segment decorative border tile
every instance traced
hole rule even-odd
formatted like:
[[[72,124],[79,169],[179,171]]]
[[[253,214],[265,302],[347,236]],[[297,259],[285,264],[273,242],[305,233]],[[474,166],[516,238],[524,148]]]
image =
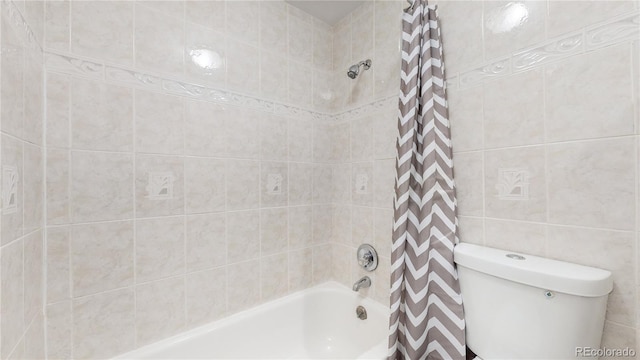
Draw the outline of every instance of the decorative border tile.
[[[588,50],[596,49],[613,43],[622,42],[626,40],[640,39],[640,13],[633,16],[620,19],[613,22],[596,27],[586,31],[586,46]]]
[[[46,50],[45,64],[47,71],[56,72],[130,86],[142,89],[167,93],[201,100],[251,108],[288,117],[302,118],[317,121],[333,121],[362,116],[386,109],[397,101],[397,95],[383,99],[335,114],[329,114],[232,92],[159,76],[116,66],[103,64],[92,60],[81,59],[72,55]]]
[[[459,80],[460,87],[469,87],[483,82],[488,79],[507,75],[511,73],[511,66],[509,58],[504,58],[496,61],[492,63],[470,71],[460,73]]]
[[[523,71],[546,63],[564,58],[583,52],[584,48],[583,46],[584,42],[582,33],[553,41],[536,48],[530,49],[514,54],[512,59],[514,72],[517,71]]]
[[[43,49],[25,18],[15,4],[10,0],[2,0],[2,7],[3,15],[8,18],[16,31],[17,35],[21,37],[28,46],[32,49],[42,52]]]
[[[63,73],[73,75],[95,79],[104,79],[104,67],[102,64],[72,57],[50,53],[45,53],[45,68],[48,69]]]
[[[105,76],[106,80],[118,83],[122,83],[137,87],[141,87],[150,89],[161,90],[162,86],[162,79],[157,77],[110,66],[105,66]]]
[[[398,95],[385,98],[351,109],[333,115],[333,120],[338,121],[342,121],[354,118],[357,118],[376,113],[381,111],[385,111],[397,105],[398,99]]]
[[[456,84],[458,88],[465,88],[479,85],[494,78],[531,69],[545,64],[589,51],[630,40],[640,40],[640,12],[636,11],[633,13],[582,29],[581,31],[570,33],[535,46],[516,52],[505,58],[491,60],[485,64],[474,69],[452,74],[448,77],[447,82],[453,89]]]

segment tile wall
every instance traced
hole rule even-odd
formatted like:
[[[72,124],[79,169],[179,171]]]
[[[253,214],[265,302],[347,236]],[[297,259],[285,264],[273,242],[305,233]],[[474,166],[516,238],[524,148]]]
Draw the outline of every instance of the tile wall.
[[[402,1],[372,1],[363,4],[333,27],[334,39],[334,70],[336,98],[335,107],[337,114],[332,125],[331,147],[333,195],[333,279],[351,287],[354,282],[364,275],[371,276],[373,284],[371,288],[360,290],[363,294],[372,297],[387,306],[389,301],[389,276],[393,194],[395,174],[395,146],[397,130],[397,95],[399,91],[400,46]],[[356,256],[357,247],[365,242],[374,245],[380,258],[379,267],[371,274],[358,267]],[[366,59],[372,59],[372,67],[368,70],[360,70],[359,76],[352,80],[346,74],[348,67]]]
[[[614,289],[609,299],[603,346],[612,347],[637,347],[640,314],[638,266],[638,140],[640,64],[638,58],[640,35],[640,2],[633,1],[521,1],[516,9],[506,1],[440,1],[439,7],[449,86],[449,104],[462,241],[543,256],[608,269],[614,273]],[[505,16],[521,20],[525,9],[527,20],[510,31]]]
[[[2,201],[0,245],[0,359],[43,359],[45,352],[43,301],[44,267],[43,228],[44,164],[43,137],[43,89],[42,46],[44,15],[43,1],[17,1],[0,3],[1,26],[0,85],[0,161],[2,168]]]
[[[360,243],[374,243],[381,257],[380,268],[371,274],[375,285],[363,292],[386,304],[393,192],[401,1],[366,3],[333,27],[281,2],[58,2],[2,2],[2,144],[3,190],[6,171],[18,172],[18,218],[12,206],[3,204],[2,239],[1,357],[39,357],[44,352],[38,281],[46,284],[47,337],[49,358],[106,358],[330,278],[349,286],[363,274],[356,265],[355,250]],[[440,10],[447,68],[462,240],[611,269],[616,277],[605,329],[605,346],[635,346],[640,312],[638,301],[637,190],[640,53],[637,27],[638,2],[524,1],[529,19],[516,31],[504,32],[496,22],[507,2],[440,0]],[[526,198],[514,199],[504,179],[515,171],[527,174]],[[353,81],[344,74],[349,66],[370,57],[374,66]],[[45,48],[32,49],[14,21],[25,18],[36,42]],[[197,66],[201,54],[213,57],[208,66]],[[46,221],[47,246],[42,246],[42,221]],[[42,112],[46,112],[46,133],[43,140]],[[46,264],[47,279],[37,278]],[[46,74],[39,72],[44,54]]]
[[[49,358],[107,358],[330,279],[331,274],[331,202],[322,189],[331,189],[331,163],[320,155],[330,134],[326,130],[334,95],[331,91],[333,34],[329,26],[282,2],[145,1],[95,2],[47,2],[45,38],[47,113],[47,324]],[[216,53],[209,68],[197,67],[198,52],[206,50]]]

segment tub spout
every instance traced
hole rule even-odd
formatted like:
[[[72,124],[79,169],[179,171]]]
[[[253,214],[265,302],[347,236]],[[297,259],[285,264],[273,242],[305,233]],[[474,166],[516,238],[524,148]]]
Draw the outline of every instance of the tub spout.
[[[353,291],[359,291],[360,288],[367,288],[371,286],[371,279],[367,276],[365,276],[363,277],[354,283],[353,287]]]

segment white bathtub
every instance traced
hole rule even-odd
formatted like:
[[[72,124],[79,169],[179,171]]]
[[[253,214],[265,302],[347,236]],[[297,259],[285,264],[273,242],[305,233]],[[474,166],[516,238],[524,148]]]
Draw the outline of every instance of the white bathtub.
[[[389,309],[378,303],[363,297],[342,285],[334,282],[329,282],[259,306],[223,319],[119,356],[115,359],[385,359],[387,352],[388,320]],[[356,308],[359,304],[367,309],[368,317],[365,321],[356,318]]]

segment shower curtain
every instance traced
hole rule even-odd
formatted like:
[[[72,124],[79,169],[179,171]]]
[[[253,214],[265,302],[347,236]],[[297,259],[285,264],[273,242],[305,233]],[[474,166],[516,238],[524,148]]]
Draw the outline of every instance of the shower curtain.
[[[414,4],[403,14],[401,91],[400,95],[396,165],[397,169],[394,203],[394,218],[391,263],[391,307],[389,349],[389,360],[411,359],[465,359],[464,321],[462,303],[457,274],[453,261],[453,248],[457,241],[457,220],[451,144],[445,90],[443,55],[436,8],[428,5],[425,0],[414,0]]]

